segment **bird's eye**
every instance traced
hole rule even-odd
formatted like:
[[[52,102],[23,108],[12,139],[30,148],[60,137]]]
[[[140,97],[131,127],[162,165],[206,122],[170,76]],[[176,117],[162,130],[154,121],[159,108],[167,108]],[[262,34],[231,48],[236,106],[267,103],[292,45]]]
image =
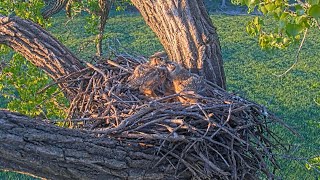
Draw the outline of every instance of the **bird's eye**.
[[[168,65],[168,70],[170,71],[174,71],[176,67],[174,64],[170,63]]]

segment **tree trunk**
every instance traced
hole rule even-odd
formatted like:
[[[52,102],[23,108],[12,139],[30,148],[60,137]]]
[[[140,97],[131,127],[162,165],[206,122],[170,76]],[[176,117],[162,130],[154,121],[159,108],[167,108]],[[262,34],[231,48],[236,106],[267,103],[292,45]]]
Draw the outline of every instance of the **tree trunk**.
[[[138,9],[146,22],[157,35],[168,54],[169,58],[181,64],[192,72],[201,75],[211,82],[215,83],[224,89],[226,88],[225,76],[224,71],[219,39],[215,28],[212,23],[202,0],[132,0],[132,2]]]
[[[50,179],[90,179],[88,180],[97,179],[173,179],[174,173],[172,169],[167,167],[167,163],[161,163],[157,167],[152,168],[161,158],[155,155],[154,156],[155,148],[134,147],[109,138],[97,138],[87,133],[69,129],[65,129],[51,125],[39,120],[35,120],[18,114],[9,112],[4,110],[0,110],[0,137],[1,141],[0,146],[0,169],[23,172],[27,172],[39,177],[44,177]],[[187,172],[180,178],[191,178]]]

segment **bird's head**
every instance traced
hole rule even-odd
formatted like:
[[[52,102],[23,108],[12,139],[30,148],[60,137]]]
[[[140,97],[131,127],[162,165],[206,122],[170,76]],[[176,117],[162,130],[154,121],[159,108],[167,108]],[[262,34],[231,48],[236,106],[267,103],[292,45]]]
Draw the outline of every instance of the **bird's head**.
[[[174,77],[180,73],[183,68],[182,66],[174,62],[171,62],[167,64],[167,69],[171,77]]]

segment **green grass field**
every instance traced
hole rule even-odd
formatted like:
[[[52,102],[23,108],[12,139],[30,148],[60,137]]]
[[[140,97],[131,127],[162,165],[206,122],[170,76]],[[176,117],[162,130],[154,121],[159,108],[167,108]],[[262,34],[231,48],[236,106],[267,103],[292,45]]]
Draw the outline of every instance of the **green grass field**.
[[[309,170],[305,167],[306,159],[320,155],[320,59],[319,51],[320,37],[319,32],[312,33],[309,35],[305,45],[302,50],[300,59],[295,68],[286,75],[280,78],[276,76],[287,70],[295,60],[297,45],[293,46],[286,50],[262,51],[259,46],[256,39],[248,36],[245,31],[245,24],[252,18],[249,16],[234,16],[212,15],[211,17],[218,30],[222,47],[225,69],[227,78],[228,90],[236,93],[244,97],[265,105],[295,129],[301,135],[298,137],[279,127],[274,128],[278,135],[284,138],[284,143],[291,144],[292,151],[288,152],[276,152],[279,156],[281,169],[278,174],[285,179],[299,179],[317,180],[320,176],[315,170]],[[156,51],[162,50],[162,46],[152,32],[146,25],[141,17],[135,14],[129,15],[124,15],[114,14],[108,22],[106,30],[106,34],[105,49],[110,50],[110,47],[119,51],[137,54],[149,55]],[[53,26],[49,29],[52,33],[76,54],[79,58],[87,60],[95,54],[94,35],[85,32],[83,27],[86,22],[83,18],[76,18],[69,21],[62,16],[54,18]],[[29,179],[25,176],[16,176],[11,173],[5,172],[0,174],[0,179]],[[121,44],[116,43],[115,38],[118,39]]]

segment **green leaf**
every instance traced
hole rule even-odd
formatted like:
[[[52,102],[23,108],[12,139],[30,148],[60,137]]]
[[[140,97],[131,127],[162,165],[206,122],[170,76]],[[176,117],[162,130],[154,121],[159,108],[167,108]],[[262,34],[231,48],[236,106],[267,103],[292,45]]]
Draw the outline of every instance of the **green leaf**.
[[[315,5],[319,4],[319,0],[308,0],[307,2],[311,5]]]
[[[270,4],[266,4],[265,7],[269,12],[274,10],[276,7],[277,6],[273,3],[268,3]]]
[[[313,5],[309,10],[309,12],[308,12],[311,17],[318,18],[320,17],[320,6],[318,5]]]
[[[261,5],[260,10],[263,14],[267,14],[268,11],[267,10],[265,6],[262,6]]]
[[[286,31],[288,35],[294,37],[301,33],[303,31],[303,27],[300,25],[294,24],[290,24],[290,23],[286,25]]]

